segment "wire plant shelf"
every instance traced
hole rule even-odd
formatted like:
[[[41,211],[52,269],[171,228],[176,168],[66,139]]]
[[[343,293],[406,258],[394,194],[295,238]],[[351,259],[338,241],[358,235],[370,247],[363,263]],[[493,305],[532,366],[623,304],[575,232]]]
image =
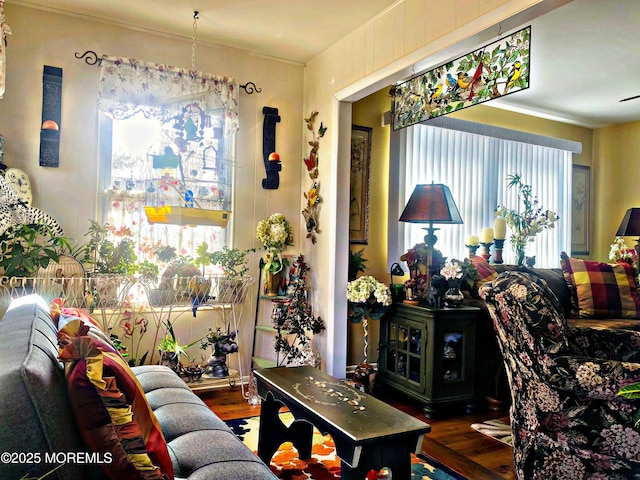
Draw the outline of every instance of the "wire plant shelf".
[[[238,319],[240,310],[255,279],[249,275],[235,279],[218,274],[189,277],[176,277],[162,280],[162,289],[157,282],[149,282],[137,276],[99,274],[86,277],[53,278],[39,277],[0,277],[0,319],[4,314],[12,300],[30,294],[37,294],[49,303],[58,298],[64,299],[64,307],[76,308],[88,312],[107,334],[122,334],[122,328],[136,329],[134,325],[123,323],[123,319],[144,317],[148,327],[139,336],[148,332],[155,336],[152,340],[154,347],[164,335],[167,320],[173,323],[182,315],[195,314],[197,310],[204,309],[218,313],[218,323],[222,323],[225,329],[238,331]],[[152,348],[150,357],[145,363],[157,363],[158,357]],[[243,377],[242,362],[238,361],[239,377]],[[130,342],[135,348],[135,332],[130,337]],[[244,386],[241,382],[242,389],[244,394]]]

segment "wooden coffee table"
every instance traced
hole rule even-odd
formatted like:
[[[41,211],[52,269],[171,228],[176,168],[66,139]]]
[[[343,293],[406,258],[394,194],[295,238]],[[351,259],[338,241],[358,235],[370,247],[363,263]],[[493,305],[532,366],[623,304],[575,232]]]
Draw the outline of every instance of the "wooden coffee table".
[[[315,368],[309,367],[280,367],[253,371],[262,400],[259,432],[258,455],[268,465],[272,456],[283,442],[291,441],[303,459],[311,457],[312,432],[314,425],[322,434],[330,434],[335,444],[337,456],[341,459],[341,479],[346,480],[362,480],[371,469],[390,468],[394,479],[408,479],[411,475],[410,453],[420,451],[423,435],[431,430],[431,426],[379,400],[344,384],[337,379]],[[295,419],[288,428],[281,422],[278,413],[283,405],[289,408]]]

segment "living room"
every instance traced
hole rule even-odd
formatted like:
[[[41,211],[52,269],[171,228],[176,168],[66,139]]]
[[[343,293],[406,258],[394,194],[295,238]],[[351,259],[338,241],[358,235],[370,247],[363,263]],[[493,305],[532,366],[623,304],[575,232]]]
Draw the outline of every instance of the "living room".
[[[323,370],[341,378],[360,350],[360,329],[348,322],[346,297],[348,237],[348,165],[339,159],[348,158],[351,124],[372,126],[376,162],[371,179],[372,199],[370,233],[365,255],[369,260],[367,273],[381,280],[389,279],[386,240],[385,169],[389,162],[387,143],[390,127],[380,127],[380,115],[389,109],[388,85],[491,41],[501,31],[512,31],[567,1],[511,1],[505,2],[457,2],[451,13],[428,18],[426,2],[399,1],[310,60],[290,61],[203,41],[197,43],[197,70],[235,77],[239,83],[253,82],[263,90],[259,95],[240,93],[236,183],[232,243],[239,248],[259,247],[254,230],[259,221],[274,212],[282,212],[292,223],[295,241],[290,253],[303,253],[311,266],[313,288],[309,297],[317,315],[327,320],[327,330],[317,337]],[[5,17],[13,33],[7,37],[6,89],[0,111],[0,131],[6,140],[4,164],[27,171],[33,187],[34,204],[58,220],[71,238],[82,238],[90,219],[99,218],[98,186],[100,141],[97,108],[98,70],[73,57],[87,50],[179,66],[190,65],[192,6],[184,8],[186,32],[180,35],[154,32],[149,28],[128,29],[122,25],[135,24],[123,10],[120,21],[106,22],[48,7],[43,9],[30,2],[4,2]],[[635,205],[633,183],[619,182],[633,171],[633,155],[638,145],[638,122],[627,122],[602,128],[586,128],[479,106],[457,113],[460,118],[511,128],[515,125],[529,132],[582,142],[582,154],[574,156],[574,162],[591,168],[591,223],[589,259],[607,261],[609,247],[625,211]],[[62,118],[59,168],[45,168],[37,166],[42,95],[41,77],[44,64],[63,68]],[[308,138],[303,119],[314,110],[328,130],[319,145],[320,177],[323,198],[319,220],[320,231],[315,245],[305,238],[305,225],[301,215],[309,179],[302,160],[307,153]],[[281,120],[277,127],[277,148],[283,166],[278,190],[262,190],[260,183],[264,175],[261,130],[264,106],[278,107]],[[246,327],[240,331],[240,344],[250,345],[252,332]],[[246,307],[241,321],[246,325],[253,321],[254,309]],[[371,344],[377,343],[377,325],[372,325]],[[200,23],[207,21],[207,10],[202,8]],[[250,370],[250,359],[244,358],[244,372]],[[257,261],[251,266],[254,277],[258,271]],[[256,304],[254,291],[247,305]],[[417,28],[419,21],[429,28]]]
[[[351,101],[387,89],[391,82],[376,78],[386,62],[399,72],[404,61],[406,74],[394,74],[400,79],[414,71],[418,55],[428,58],[444,48],[443,41],[454,41],[448,35],[421,53],[406,40],[408,54],[396,59],[401,54],[382,49],[379,59],[368,45],[365,57],[351,58],[352,69],[331,67],[338,61],[330,59],[341,43],[308,63],[306,67],[220,46],[197,45],[197,69],[237,77],[240,84],[251,80],[263,90],[262,94],[242,95],[239,107],[242,123],[237,140],[238,183],[242,201],[236,200],[233,225],[232,242],[240,249],[257,247],[254,230],[258,221],[273,212],[280,212],[293,221],[295,245],[291,253],[303,252],[312,268],[313,284],[312,303],[321,317],[336,319],[322,336],[320,350],[328,373],[345,371],[348,350],[344,333],[349,327],[344,287],[347,276],[348,227],[339,221],[344,188],[339,185],[345,176],[340,171],[347,146],[337,138],[350,138],[350,130],[340,121],[343,110],[351,112]],[[63,225],[68,236],[81,240],[90,219],[96,218],[100,209],[94,187],[73,190],[75,208],[68,209],[69,185],[87,186],[98,185],[98,161],[86,161],[99,153],[98,122],[95,108],[98,72],[72,55],[89,50],[178,65],[190,64],[191,39],[158,36],[74,17],[8,3],[4,11],[13,32],[7,39],[7,88],[0,117],[0,129],[6,140],[4,161],[8,165],[21,168],[31,177],[35,202]],[[515,124],[535,133],[580,141],[584,149],[574,162],[591,167],[592,181],[592,222],[590,258],[605,260],[618,223],[634,198],[631,184],[617,182],[631,169],[637,126],[634,122],[604,128],[590,129],[536,119],[509,118],[503,110],[475,107],[458,113],[468,119],[509,127]],[[39,168],[32,163],[38,156],[39,142],[30,127],[40,115],[42,101],[33,93],[39,91],[42,65],[61,66],[64,72],[63,86],[74,91],[63,100],[64,135],[61,142],[61,163],[59,168]],[[318,110],[318,119],[329,127],[320,144],[320,182],[325,185],[320,220],[324,235],[320,234],[316,246],[305,240],[301,211],[307,175],[303,164],[307,136],[299,131],[310,110]],[[260,189],[261,130],[263,105],[276,105],[280,113],[277,149],[285,163],[279,190]],[[367,247],[368,273],[382,280],[388,277],[384,220],[371,223],[371,244]],[[519,12],[526,2],[509,2],[491,15],[480,16],[487,28],[476,27],[490,39],[496,34],[489,23],[507,30],[508,11]],[[368,118],[345,122],[374,126],[374,147],[381,150],[380,162],[385,160],[383,137],[390,128],[381,128],[378,111]],[[388,11],[375,21],[375,28],[393,28],[393,11]],[[365,42],[365,31],[372,32],[373,23],[352,33]],[[545,10],[564,2],[533,2]],[[331,100],[337,92],[344,104],[337,108]],[[464,28],[455,30],[449,20],[448,26],[462,39]],[[190,31],[192,12],[186,13],[185,23]],[[378,193],[384,198],[384,186],[373,184]],[[430,38],[438,36],[435,26],[429,26]],[[481,45],[483,40],[473,40],[469,50]],[[527,22],[518,20],[513,29]],[[369,78],[368,85],[357,77]],[[299,197],[300,203],[289,201]]]

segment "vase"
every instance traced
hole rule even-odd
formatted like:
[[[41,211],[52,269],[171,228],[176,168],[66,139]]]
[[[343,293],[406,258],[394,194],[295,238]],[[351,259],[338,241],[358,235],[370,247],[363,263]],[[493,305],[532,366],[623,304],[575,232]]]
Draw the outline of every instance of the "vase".
[[[444,306],[451,308],[459,307],[463,303],[464,297],[459,287],[459,283],[454,284],[450,284],[449,289],[445,292],[444,297]]]
[[[265,295],[270,296],[277,296],[282,277],[282,271],[276,272],[266,271],[264,290],[265,290]]]
[[[525,251],[524,246],[517,245],[514,247],[514,251],[516,258],[516,265],[520,266],[524,266],[525,264]]]

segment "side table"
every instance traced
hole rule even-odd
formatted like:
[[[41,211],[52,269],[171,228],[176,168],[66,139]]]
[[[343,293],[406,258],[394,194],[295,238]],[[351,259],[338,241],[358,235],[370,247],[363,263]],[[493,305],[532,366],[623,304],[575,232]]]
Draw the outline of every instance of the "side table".
[[[475,407],[474,391],[476,339],[476,318],[480,308],[463,306],[455,308],[433,308],[403,304],[396,304],[390,314],[381,320],[379,373],[378,378],[380,382],[398,390],[424,403],[423,412],[427,418],[432,418],[439,412],[464,405],[469,414]]]

